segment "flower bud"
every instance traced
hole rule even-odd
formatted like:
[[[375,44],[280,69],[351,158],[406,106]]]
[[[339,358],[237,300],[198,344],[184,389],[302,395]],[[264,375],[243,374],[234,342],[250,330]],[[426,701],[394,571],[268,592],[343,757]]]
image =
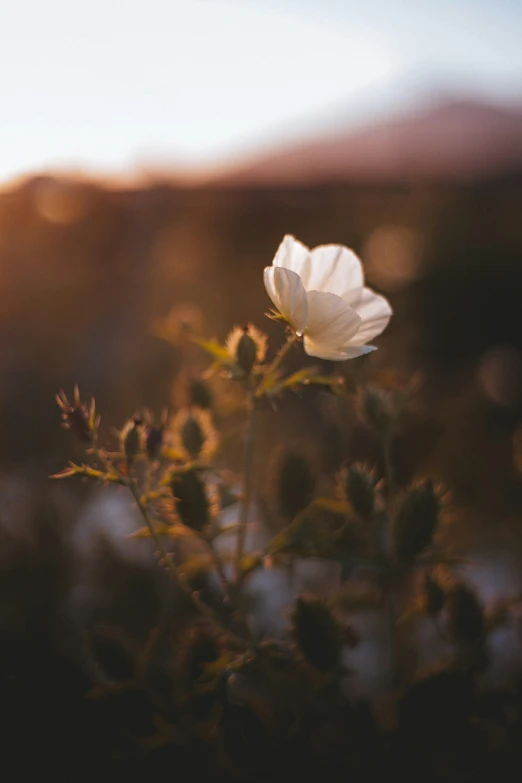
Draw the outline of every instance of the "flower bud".
[[[250,376],[255,364],[262,362],[266,354],[267,336],[251,324],[241,328],[235,327],[227,338],[226,347],[229,354],[235,361],[236,365],[244,376]]]
[[[155,459],[159,456],[163,442],[165,427],[161,426],[153,425],[148,430],[146,438],[146,452],[150,459]]]
[[[208,524],[210,517],[209,503],[204,482],[200,478],[196,471],[190,470],[181,474],[174,479],[172,485],[172,491],[175,499],[176,511],[181,520],[186,526],[198,531],[200,531]]]
[[[396,417],[396,413],[391,394],[375,386],[369,385],[363,389],[360,399],[360,410],[363,417],[367,422],[371,426],[381,435],[387,433],[390,429]]]
[[[313,597],[299,597],[296,602],[293,614],[293,635],[296,643],[304,658],[315,668],[324,673],[334,671],[341,664],[342,642],[341,631],[328,606],[320,599]]]
[[[308,461],[304,456],[293,451],[284,451],[276,463],[276,498],[279,511],[286,519],[291,521],[310,504],[313,498],[315,487],[315,479]]]
[[[174,447],[183,451],[188,459],[192,460],[203,459],[210,459],[217,449],[218,441],[217,434],[213,426],[210,411],[194,407],[189,409],[182,409],[176,416],[169,430],[167,437]]]
[[[463,584],[458,584],[447,594],[448,627],[449,633],[457,644],[471,644],[481,640],[484,630],[484,615],[483,610],[474,592],[467,586]]]
[[[63,426],[73,432],[79,440],[85,443],[91,443],[93,436],[93,432],[99,422],[95,416],[95,406],[94,399],[92,399],[89,406],[81,402],[78,387],[75,385],[72,405],[63,390],[56,396],[56,400],[62,412]]]
[[[373,515],[375,508],[375,489],[373,480],[371,474],[364,466],[358,465],[351,465],[348,471],[346,479],[346,490],[347,496],[354,510],[364,519],[370,519]]]
[[[189,394],[190,405],[204,410],[211,409],[212,405],[212,397],[210,389],[207,383],[202,380],[197,380],[190,383]]]
[[[406,563],[411,563],[430,545],[437,526],[440,507],[440,501],[431,481],[429,479],[411,488],[404,498],[395,521],[394,536],[394,541],[396,553],[399,560]]]
[[[181,438],[183,445],[191,459],[194,460],[199,456],[205,442],[205,437],[201,427],[196,418],[192,416],[188,416],[181,429]]]
[[[143,432],[143,421],[139,418],[132,418],[125,426],[122,431],[121,436],[124,452],[128,463],[131,464],[135,457],[140,451],[142,446]]]

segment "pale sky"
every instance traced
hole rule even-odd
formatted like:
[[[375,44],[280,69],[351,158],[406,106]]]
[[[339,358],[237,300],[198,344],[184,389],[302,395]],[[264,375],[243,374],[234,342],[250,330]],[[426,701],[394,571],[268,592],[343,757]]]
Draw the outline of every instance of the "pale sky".
[[[73,167],[95,172],[124,172],[147,162],[202,164],[234,156],[281,139],[311,134],[317,127],[354,122],[416,101],[424,86],[466,91],[498,100],[522,98],[522,5],[516,0],[396,0],[180,0],[5,0],[0,7],[0,181],[34,170]]]

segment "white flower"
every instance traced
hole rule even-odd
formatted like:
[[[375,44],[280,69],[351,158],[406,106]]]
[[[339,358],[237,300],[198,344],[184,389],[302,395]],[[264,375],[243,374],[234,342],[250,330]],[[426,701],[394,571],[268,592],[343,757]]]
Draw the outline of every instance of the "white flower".
[[[364,277],[361,262],[355,253],[344,246],[332,245],[321,245],[311,250],[293,237],[286,235],[276,253],[272,265],[264,269],[264,281],[266,289],[275,306],[299,337],[304,335],[304,348],[307,354],[324,359],[337,360],[351,359],[376,349],[366,344],[385,329],[393,312],[387,300],[364,286]]]

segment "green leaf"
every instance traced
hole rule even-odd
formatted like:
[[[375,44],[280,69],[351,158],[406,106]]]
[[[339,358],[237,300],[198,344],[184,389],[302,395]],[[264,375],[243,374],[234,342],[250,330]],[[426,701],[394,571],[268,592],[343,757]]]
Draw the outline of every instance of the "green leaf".
[[[213,339],[209,340],[203,340],[198,338],[194,341],[222,365],[231,366],[235,364],[234,358],[228,353],[227,349],[216,340]]]
[[[239,569],[242,575],[245,576],[253,571],[257,568],[262,565],[263,559],[263,553],[251,553],[243,556],[239,563]]]

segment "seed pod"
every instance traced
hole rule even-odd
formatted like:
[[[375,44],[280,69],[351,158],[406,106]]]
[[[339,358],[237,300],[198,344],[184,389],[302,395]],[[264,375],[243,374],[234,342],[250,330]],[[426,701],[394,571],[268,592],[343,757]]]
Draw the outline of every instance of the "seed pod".
[[[481,639],[484,632],[485,623],[483,610],[474,592],[464,584],[458,584],[448,593],[446,602],[448,614],[448,631],[456,643],[461,644],[475,643]]]
[[[201,409],[202,410],[209,410],[212,406],[212,397],[210,389],[207,383],[202,380],[192,381],[189,390],[189,397],[190,405]]]
[[[291,521],[310,504],[313,498],[315,487],[315,479],[308,461],[304,456],[292,451],[285,451],[277,461],[275,470],[276,486],[275,490],[277,506],[281,514],[287,519]]]
[[[62,412],[63,427],[72,431],[81,442],[88,443],[92,442],[93,432],[99,422],[95,415],[95,403],[93,398],[89,405],[81,402],[79,390],[75,385],[72,405],[63,390],[56,395],[56,400]]]
[[[437,580],[429,573],[424,576],[423,593],[423,603],[425,612],[429,615],[438,615],[443,608],[445,603],[445,593]]]
[[[372,477],[368,470],[363,466],[357,465],[351,465],[348,471],[346,479],[346,492],[349,500],[355,511],[364,519],[370,519],[373,515],[375,508],[375,489]]]
[[[183,473],[175,478],[172,484],[172,490],[175,500],[176,510],[182,522],[189,527],[200,532],[206,526],[210,519],[209,503],[204,483],[196,472],[191,470]]]
[[[341,663],[342,643],[341,631],[330,610],[322,600],[312,597],[299,597],[296,602],[293,614],[293,635],[300,652],[309,663],[321,672],[330,672],[336,669]]]
[[[437,526],[440,507],[440,501],[431,481],[429,479],[411,488],[403,501],[396,518],[394,532],[394,541],[396,553],[399,560],[404,563],[411,563],[430,545]]]

